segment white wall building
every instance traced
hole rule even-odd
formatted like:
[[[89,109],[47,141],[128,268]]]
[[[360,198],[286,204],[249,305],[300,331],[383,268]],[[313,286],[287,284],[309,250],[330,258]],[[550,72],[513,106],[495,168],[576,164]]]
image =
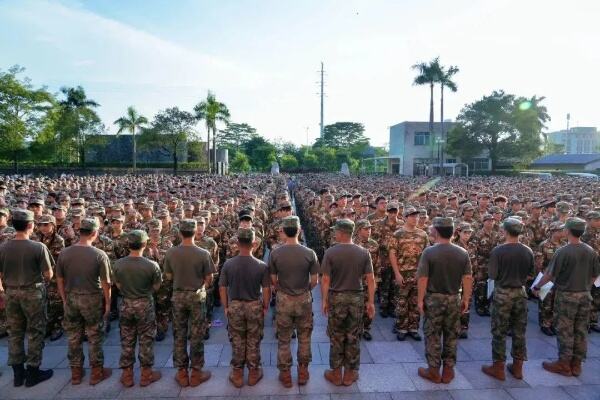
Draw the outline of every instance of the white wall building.
[[[597,152],[600,145],[600,133],[596,127],[573,127],[568,130],[564,130],[548,133],[548,139],[550,143],[564,146],[563,154],[589,154]]]

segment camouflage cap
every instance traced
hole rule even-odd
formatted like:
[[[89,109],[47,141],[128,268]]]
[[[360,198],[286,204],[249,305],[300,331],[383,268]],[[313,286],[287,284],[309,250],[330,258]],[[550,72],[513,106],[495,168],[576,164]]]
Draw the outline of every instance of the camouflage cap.
[[[149,229],[162,229],[162,221],[158,219],[155,218],[148,221],[147,225]]]
[[[333,227],[332,225],[332,229],[341,231],[346,233],[351,234],[354,232],[355,224],[352,220],[348,219],[339,219],[339,221],[338,219]]]
[[[531,207],[532,208],[537,209],[542,208],[542,204],[538,201],[534,201],[536,202],[532,202]]]
[[[159,218],[165,218],[170,216],[170,213],[168,209],[162,209],[158,211],[156,215]]]
[[[365,229],[363,228],[368,228],[372,227],[372,225],[368,219],[362,219],[358,221],[357,221],[355,225],[356,225],[356,230]]]
[[[22,221],[26,222],[35,220],[34,219],[34,215],[31,211],[23,209],[14,209],[12,212],[12,220],[15,221]]]
[[[85,210],[84,210],[80,208],[73,208],[75,209],[71,209],[70,212],[71,217],[84,217],[85,215]]]
[[[394,210],[398,210],[399,208],[399,206],[398,202],[389,202],[386,209],[387,211]]]
[[[136,244],[138,245],[146,243],[148,240],[148,234],[143,230],[133,230],[128,233],[127,238],[130,245],[132,244]]]
[[[67,212],[67,207],[64,206],[59,204],[56,204],[52,206],[52,210],[54,211],[57,210],[61,210],[65,212]]]
[[[204,217],[197,216],[199,217],[196,217],[195,220],[196,220],[198,225],[203,225],[207,222],[206,221]]]
[[[254,220],[254,219],[250,213],[246,211],[238,213],[238,217],[240,221],[244,220],[253,222]]]
[[[519,219],[512,217],[510,217],[505,219],[502,223],[502,228],[506,230],[510,230],[512,232],[517,233],[521,233],[523,230],[523,226],[524,228],[523,222]]]
[[[282,227],[285,228],[300,228],[300,221],[298,217],[296,216],[291,216],[284,218],[282,221]]]
[[[412,207],[408,207],[404,209],[403,216],[406,217],[411,215],[418,214],[419,212],[416,208]]]
[[[502,208],[497,206],[496,206],[490,208],[490,213],[493,214],[499,214],[503,213]]]
[[[494,218],[492,214],[484,214],[482,217],[482,221],[484,222],[488,220],[494,220]]]
[[[563,213],[568,213],[570,210],[570,204],[566,202],[562,201],[556,203],[556,208],[558,212]]]
[[[200,210],[198,215],[204,218],[209,219],[211,216],[211,212],[207,210]]]
[[[10,211],[6,208],[0,208],[0,215],[3,215],[7,217],[10,215]]]
[[[456,228],[457,231],[464,232],[472,232],[473,230],[473,229],[470,223],[464,222],[460,222]]]
[[[71,200],[71,205],[84,205],[85,202],[84,199],[80,198],[75,198]]]
[[[180,221],[179,226],[179,230],[181,231],[188,232],[192,232],[196,230],[197,226],[197,221],[193,219],[184,219]]]
[[[600,212],[598,211],[590,211],[586,214],[586,218],[589,219],[600,219]]]
[[[568,218],[563,226],[567,229],[581,230],[581,231],[585,230],[586,226],[586,221],[580,218],[572,217],[574,218]]]
[[[125,216],[121,214],[122,215],[113,216],[109,219],[112,221],[119,221],[124,222],[125,220]]]
[[[467,202],[468,203],[464,203],[462,207],[463,211],[474,211],[475,208],[474,207],[471,203]]]
[[[432,226],[438,228],[436,227],[443,228],[453,228],[454,224],[454,221],[452,217],[435,217],[432,222]]]
[[[80,228],[85,230],[96,231],[99,229],[99,224],[97,219],[95,218],[86,218],[82,220],[80,224]]]
[[[242,239],[246,241],[254,241],[255,237],[255,233],[253,229],[249,228],[239,228],[237,232],[238,239]]]
[[[45,214],[40,217],[38,223],[41,224],[52,224],[56,225],[56,220],[54,216]]]
[[[281,210],[285,208],[291,208],[292,206],[291,202],[287,201],[282,201],[279,205],[278,210]]]
[[[43,199],[38,197],[34,197],[30,199],[28,204],[33,205],[45,205],[45,203]]]
[[[553,221],[549,226],[549,231],[559,231],[563,229],[564,229],[565,226],[566,225],[559,221]]]
[[[418,210],[419,213],[421,217],[425,216],[425,218],[428,214],[427,209],[422,208]]]

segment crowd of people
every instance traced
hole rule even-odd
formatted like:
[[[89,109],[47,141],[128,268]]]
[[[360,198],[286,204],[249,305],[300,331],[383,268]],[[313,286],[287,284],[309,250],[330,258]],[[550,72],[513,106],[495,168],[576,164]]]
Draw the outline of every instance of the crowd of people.
[[[162,378],[154,368],[154,341],[163,341],[170,325],[174,333],[173,362],[181,387],[199,385],[212,377],[204,367],[204,341],[209,338],[214,307],[223,307],[232,351],[230,382],[238,388],[244,384],[244,368],[248,368],[247,385],[255,385],[262,377],[260,350],[265,316],[270,306],[275,308],[275,328],[278,344],[279,381],[286,387],[292,387],[291,339],[297,337],[297,383],[304,386],[310,378],[313,290],[320,280],[323,313],[327,316],[331,366],[324,378],[336,385],[350,385],[359,378],[360,340],[372,340],[370,329],[378,305],[380,318],[394,318],[394,332],[399,341],[425,339],[428,368],[419,368],[419,376],[437,383],[453,380],[457,340],[468,338],[470,307],[479,315],[491,317],[493,364],[482,368],[485,374],[505,380],[506,335],[512,335],[512,363],[506,367],[516,378],[522,378],[526,352],[527,300],[538,301],[540,330],[550,336],[557,336],[559,359],[543,364],[546,370],[568,376],[581,374],[588,332],[599,332],[600,289],[596,278],[600,273],[600,190],[584,179],[571,177],[550,182],[527,178],[414,178],[394,176],[349,177],[331,174],[305,174],[294,177],[259,175],[229,176],[188,175],[90,176],[31,177],[5,176],[0,183],[0,281],[4,308],[0,309],[0,336],[7,336],[15,386],[31,386],[51,378],[53,371],[40,369],[45,339],[57,340],[66,332],[72,384],[80,384],[85,376],[83,342],[87,340],[91,371],[89,383],[95,385],[112,374],[104,365],[102,342],[113,321],[120,321],[122,385],[133,386],[136,342],[141,370],[140,385],[146,386]]]

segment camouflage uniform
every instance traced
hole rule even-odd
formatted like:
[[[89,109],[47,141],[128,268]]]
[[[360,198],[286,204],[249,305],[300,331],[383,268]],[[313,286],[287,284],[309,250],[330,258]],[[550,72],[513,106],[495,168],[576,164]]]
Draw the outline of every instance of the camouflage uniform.
[[[423,330],[425,337],[425,352],[428,365],[433,368],[439,369],[442,359],[446,367],[452,367],[455,365],[457,356],[456,352],[459,327],[461,320],[461,304],[460,295],[451,295],[439,293],[427,293],[424,299],[424,317]],[[442,334],[443,336],[443,352],[442,349]]]
[[[481,315],[488,315],[490,303],[487,294],[488,268],[489,259],[491,252],[498,242],[496,233],[493,231],[489,233],[482,228],[473,235],[472,240],[476,245],[477,249],[477,266],[475,275],[473,295],[476,312]]]
[[[394,305],[397,318],[395,326],[397,331],[401,333],[412,332],[417,332],[419,328],[419,323],[420,317],[417,305],[417,295],[416,272],[420,255],[427,245],[429,240],[427,233],[419,229],[411,231],[402,228],[395,232],[392,238],[388,243],[388,251],[395,250],[396,257],[399,271],[404,281],[402,285],[395,284],[394,288],[396,293],[395,298],[396,304]]]
[[[4,303],[0,309],[0,337],[6,336],[7,334],[6,306]],[[0,229],[0,245],[5,242],[13,238],[15,234],[15,230],[11,227],[4,227]]]
[[[166,333],[168,329],[168,325],[172,315],[172,305],[171,301],[172,295],[172,280],[167,280],[163,274],[163,279],[159,290],[154,293],[154,308],[156,320],[157,331],[161,333]],[[163,263],[166,252],[172,247],[172,243],[168,239],[161,238],[156,245],[158,254],[152,253],[150,248],[152,244],[152,239],[149,240],[143,254],[147,258],[158,263],[162,272]]]
[[[362,293],[348,292],[330,292],[329,296],[327,333],[330,339],[330,352],[329,361],[331,369],[338,369],[344,367],[354,370],[358,370],[360,363],[360,338],[362,334],[362,325],[364,308],[364,301]]]
[[[494,362],[504,362],[506,359],[506,337],[510,330],[512,330],[512,346],[511,355],[514,360],[527,361],[527,356],[525,335],[527,323],[527,294],[523,288],[505,288],[495,287],[492,304],[492,312],[491,316],[492,320],[492,354]]]
[[[361,240],[357,238],[355,240],[356,244],[368,250],[371,256],[372,263],[375,271],[376,269],[376,265],[378,265],[379,246],[377,242],[370,238],[367,240]],[[363,332],[369,332],[371,327],[372,321],[367,315],[366,308],[369,298],[368,290],[364,290],[364,304],[365,308],[363,316]],[[363,278],[363,287],[367,287],[366,279]],[[377,284],[377,279],[378,275],[375,274]]]
[[[61,330],[64,310],[63,304],[58,289],[56,279],[56,273],[47,285],[47,333],[50,333],[56,330]],[[54,260],[57,260],[60,253],[65,247],[64,239],[57,234],[53,234],[47,237],[40,234],[40,242],[44,243],[48,248]],[[53,267],[55,266],[53,262]]]
[[[232,353],[231,366],[236,369],[243,369],[246,364],[250,370],[261,368],[261,362],[260,343],[263,336],[264,322],[262,300],[247,302],[234,300],[229,303],[228,320],[228,331],[232,347]]]
[[[546,296],[543,300],[538,298],[538,320],[540,328],[552,328],[553,324],[554,312],[555,290],[553,288]],[[544,272],[558,248],[562,246],[563,244],[559,242],[553,242],[550,238],[541,243],[535,253],[536,265],[537,273]]]
[[[207,325],[206,329],[210,328],[215,302],[215,296],[219,289],[215,289],[218,284],[218,271],[213,274],[213,280],[210,285],[206,289],[207,294],[206,305],[206,321]],[[195,244],[209,252],[216,268],[219,264],[220,260],[219,253],[219,247],[213,238],[204,234],[201,238],[194,240]]]
[[[554,325],[556,326],[559,359],[564,360],[569,360],[574,359],[580,361],[585,360],[587,353],[587,338],[589,321],[590,305],[590,296],[589,292],[571,292],[557,291],[555,297],[555,304]]]
[[[196,291],[191,291],[175,290],[172,297],[173,311],[174,350],[173,354],[174,366],[178,369],[191,367],[200,371],[204,366],[205,362],[204,355],[204,338],[206,327],[206,290],[203,288]],[[187,350],[187,338],[190,338],[189,342],[190,352],[189,357]]]
[[[70,292],[66,296],[66,303],[64,321],[64,325],[65,329],[68,333],[68,357],[71,367],[82,367],[85,359],[82,344],[84,332],[87,335],[89,346],[90,367],[102,367],[104,364],[104,356],[102,346],[104,336],[103,321],[103,295],[101,291],[83,294]]]
[[[374,219],[376,223],[370,222],[373,224],[372,235],[373,239],[379,244],[379,253],[377,258],[379,266],[374,263],[375,277],[376,281],[380,282],[378,286],[379,301],[381,310],[386,312],[392,310],[395,303],[394,276],[393,270],[389,261],[388,246],[389,241],[393,238],[394,233],[402,226],[403,222],[399,218],[396,224],[391,223],[387,217],[378,220]]]
[[[590,327],[598,325],[598,319],[600,311],[600,289],[594,285],[592,285],[591,292],[592,301],[590,311]],[[581,240],[591,246],[596,252],[600,254],[600,230],[592,228],[588,225],[584,234],[581,238]]]
[[[458,240],[455,244],[465,249],[468,253],[471,264],[473,277],[476,273],[477,264],[477,259],[476,254],[477,248],[475,244],[472,240],[469,240],[466,245],[462,241]],[[470,318],[470,305],[468,312],[460,314],[460,332],[464,332],[468,331],[469,324]]]
[[[120,368],[127,368],[133,366],[135,362],[135,353],[136,341],[139,337],[139,359],[141,367],[151,367],[154,363],[154,353],[153,348],[157,325],[155,315],[154,302],[152,298],[143,297],[134,299],[124,298],[121,304],[120,311],[120,334],[122,350],[119,363]]]

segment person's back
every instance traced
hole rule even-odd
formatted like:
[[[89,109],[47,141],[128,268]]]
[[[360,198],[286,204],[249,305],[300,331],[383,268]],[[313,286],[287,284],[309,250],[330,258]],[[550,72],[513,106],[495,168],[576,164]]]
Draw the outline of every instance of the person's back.
[[[161,274],[160,269],[157,263],[144,257],[137,257],[127,256],[120,259],[115,263],[114,270],[114,280],[118,283],[120,292],[123,297],[133,299],[151,297],[153,292],[153,285],[160,280]]]
[[[173,280],[173,290],[196,290],[203,288],[206,275],[214,272],[214,265],[208,251],[196,246],[191,246],[179,245],[168,250],[166,254],[163,268],[166,273],[172,274]]]
[[[2,274],[2,281],[4,286],[31,286],[43,282],[42,274],[46,265],[51,265],[50,255],[48,249],[43,243],[30,240],[10,240],[0,245],[0,271]]]
[[[339,243],[326,250],[322,263],[322,272],[330,275],[331,279],[330,291],[335,292],[341,292],[348,291],[359,292],[363,290],[363,285],[362,283],[364,275],[368,273],[369,265],[372,271],[372,266],[369,252],[365,249],[353,243]]]
[[[83,246],[75,244],[63,250],[58,258],[57,267],[57,275],[64,278],[66,293],[91,293],[100,292],[101,288],[101,277],[108,281],[110,261],[106,253],[92,246]]]
[[[427,289],[427,293],[458,294],[461,287],[463,276],[470,274],[470,260],[467,251],[459,246],[449,243],[439,244],[426,248],[422,254],[419,265],[419,271],[421,271],[421,265],[426,266],[429,278]]]
[[[551,274],[555,277],[554,282],[556,289],[566,292],[586,292],[590,291],[594,274],[597,270],[598,259],[598,255],[591,246],[582,242],[578,244],[568,244],[558,249],[555,254],[548,267]]]
[[[313,250],[299,244],[284,244],[271,252],[269,260],[270,274],[278,276],[278,289],[290,295],[299,295],[310,290],[310,275],[318,273],[319,264],[315,253]]]
[[[250,301],[255,301],[259,299],[261,294],[261,288],[266,275],[268,276],[267,265],[262,261],[252,256],[246,256],[238,255],[226,261],[221,272],[221,279],[227,283],[229,299],[233,300]]]
[[[527,246],[520,243],[505,243],[493,249],[490,256],[489,271],[489,278],[495,280],[495,285],[499,287],[510,288],[519,288],[525,285],[529,276],[533,275],[534,257],[532,250]]]

